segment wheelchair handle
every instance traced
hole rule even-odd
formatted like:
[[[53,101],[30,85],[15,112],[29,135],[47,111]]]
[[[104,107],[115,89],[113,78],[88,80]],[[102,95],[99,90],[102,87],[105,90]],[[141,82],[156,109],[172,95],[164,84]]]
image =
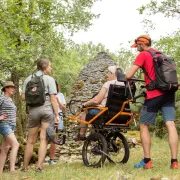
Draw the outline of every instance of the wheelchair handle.
[[[138,82],[136,81],[141,82],[146,82],[144,80],[135,78],[127,79],[125,78],[125,74],[119,74],[117,77],[117,81],[125,82],[128,81],[133,80],[131,81]]]
[[[141,82],[146,82],[144,80],[135,78],[131,78],[133,79],[129,79],[129,80]]]
[[[144,93],[143,91],[142,93],[138,95],[133,98],[134,101],[139,98],[141,97],[145,97],[146,95],[145,91]]]

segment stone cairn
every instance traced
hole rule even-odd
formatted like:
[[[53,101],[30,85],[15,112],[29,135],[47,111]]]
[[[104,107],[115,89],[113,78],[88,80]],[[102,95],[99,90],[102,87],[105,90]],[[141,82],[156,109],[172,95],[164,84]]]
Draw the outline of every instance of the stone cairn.
[[[100,52],[88,65],[83,68],[79,75],[76,82],[71,91],[71,100],[80,101],[75,105],[82,107],[82,101],[86,102],[87,100],[92,98],[94,94],[98,93],[102,86],[106,81],[107,77],[106,75],[108,66],[112,65],[116,65],[116,63],[108,54],[104,52]],[[66,142],[67,143],[61,146],[57,146],[57,150],[56,155],[58,161],[59,159],[59,162],[71,162],[77,160],[83,161],[82,160],[82,148],[83,142],[75,142],[74,137],[78,135],[77,134],[79,130],[78,125],[78,123],[73,121],[73,122],[70,121],[65,118],[66,129],[65,132],[67,136]],[[128,140],[133,147],[140,141],[134,138],[128,138]],[[67,115],[72,115],[67,108],[66,116]],[[87,136],[90,132],[91,127],[89,127],[87,134]]]
[[[71,93],[71,97],[72,99],[81,100],[86,100],[92,98],[93,95],[98,92],[106,80],[107,76],[106,78],[107,70],[108,66],[112,65],[116,65],[115,61],[106,53],[105,52],[101,52],[85,67],[84,67],[80,73],[76,83],[72,89]]]

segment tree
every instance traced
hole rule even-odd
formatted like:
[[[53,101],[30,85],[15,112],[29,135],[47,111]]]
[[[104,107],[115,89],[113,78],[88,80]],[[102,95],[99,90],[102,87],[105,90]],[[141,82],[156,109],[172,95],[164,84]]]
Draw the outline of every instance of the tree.
[[[179,19],[180,17],[180,0],[165,0],[159,1],[155,0],[151,0],[150,3],[147,4],[140,7],[139,10],[140,14],[142,14],[146,13],[147,15],[151,15],[159,13],[163,13],[165,16],[166,17],[174,17]]]
[[[0,6],[0,20],[1,24],[0,31],[0,62],[1,66],[0,70],[4,75],[4,79],[11,79],[15,84],[17,88],[17,91],[15,95],[15,101],[18,108],[18,119],[17,123],[18,131],[19,135],[23,135],[22,131],[24,123],[24,117],[22,113],[22,105],[20,100],[19,93],[20,79],[26,76],[31,73],[35,68],[35,60],[40,56],[44,56],[51,57],[52,61],[56,57],[64,52],[66,48],[66,41],[64,37],[64,32],[73,33],[81,29],[87,29],[91,24],[91,19],[98,17],[90,11],[93,4],[94,0],[63,0],[59,1],[53,0],[35,0],[2,0]]]

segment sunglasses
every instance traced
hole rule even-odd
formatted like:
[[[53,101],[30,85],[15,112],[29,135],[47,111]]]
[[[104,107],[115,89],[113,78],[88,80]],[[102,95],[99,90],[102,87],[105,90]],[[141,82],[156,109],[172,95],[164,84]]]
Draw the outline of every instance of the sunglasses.
[[[135,43],[137,44],[137,42],[145,42],[139,39],[142,38],[148,40],[151,44],[151,39],[145,38],[146,37],[141,37],[137,39],[135,39]]]
[[[13,86],[8,86],[5,88],[11,88],[15,89],[15,87]]]

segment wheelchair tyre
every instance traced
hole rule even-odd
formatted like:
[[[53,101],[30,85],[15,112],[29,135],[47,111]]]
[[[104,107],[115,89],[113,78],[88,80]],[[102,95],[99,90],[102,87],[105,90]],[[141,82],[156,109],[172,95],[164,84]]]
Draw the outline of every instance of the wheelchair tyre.
[[[78,106],[78,102],[74,101],[76,100],[72,100],[69,102],[69,106],[68,104],[70,112],[74,115],[77,113],[75,112],[78,112],[80,108]]]
[[[106,139],[108,143],[108,154],[107,159],[110,161],[108,162],[115,163],[127,163],[130,154],[129,147],[127,140],[124,135],[118,132],[114,132],[116,133],[110,133],[107,137]]]
[[[92,133],[86,140],[84,143],[82,151],[82,156],[84,164],[89,167],[102,167],[105,161],[107,154],[107,143],[105,138],[102,134],[98,133]]]
[[[65,144],[66,140],[66,134],[59,132],[58,131],[58,130],[52,127],[48,128],[46,130],[46,138],[48,142],[52,142],[58,145],[62,145]]]

